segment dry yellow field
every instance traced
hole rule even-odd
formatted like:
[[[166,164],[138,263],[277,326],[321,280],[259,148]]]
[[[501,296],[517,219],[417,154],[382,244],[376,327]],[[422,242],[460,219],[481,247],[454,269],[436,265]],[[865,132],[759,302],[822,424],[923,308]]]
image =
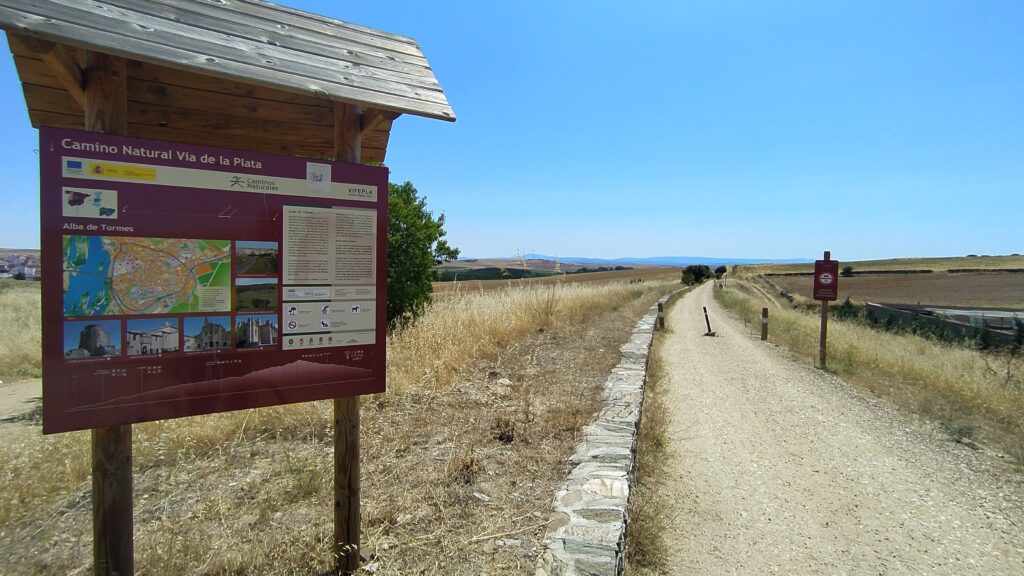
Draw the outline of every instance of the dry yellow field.
[[[1024,269],[1024,255],[933,258],[906,258],[865,261],[844,261],[834,254],[832,259],[840,259],[840,266],[852,266],[855,271],[910,270],[922,270],[945,271],[951,269],[984,269],[988,270],[1005,269]],[[767,264],[738,266],[741,275],[773,274],[813,272],[813,262],[802,264]]]
[[[453,292],[487,291],[519,286],[527,286],[551,284],[581,284],[618,282],[634,280],[652,281],[671,280],[680,280],[681,268],[659,267],[617,271],[597,272],[512,280],[476,280],[452,282],[433,282],[433,290],[435,294],[443,294]]]
[[[929,274],[891,275],[870,275],[839,278],[839,301],[848,297],[857,302],[987,307],[994,308],[1024,309],[1024,273],[956,273],[936,272]],[[769,281],[789,292],[811,298],[812,276],[768,276]]]

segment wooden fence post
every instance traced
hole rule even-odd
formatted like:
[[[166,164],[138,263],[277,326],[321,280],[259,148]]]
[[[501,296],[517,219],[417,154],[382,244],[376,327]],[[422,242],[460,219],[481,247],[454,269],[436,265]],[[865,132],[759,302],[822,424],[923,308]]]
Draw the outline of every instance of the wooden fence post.
[[[132,429],[131,424],[92,429],[91,434],[94,575],[99,576],[129,576],[134,573],[132,446]],[[88,131],[125,135],[127,131],[127,71],[125,58],[90,51],[85,53],[84,104],[84,127]]]
[[[665,327],[664,309],[664,305],[662,302],[658,302],[657,305],[658,311],[656,328],[660,330],[664,331]]]
[[[353,574],[359,569],[360,557],[360,415],[359,398],[355,396],[334,399],[334,541],[333,552],[338,573],[347,575]],[[360,107],[350,104],[336,103],[334,117],[334,144],[336,161],[361,162],[362,113]]]
[[[769,311],[767,307],[763,307],[761,313],[761,333],[760,338],[762,341],[766,341],[768,337],[768,325]]]
[[[827,329],[829,309],[829,302],[826,300],[822,300],[821,310],[819,350],[819,366],[821,370],[826,370]]]

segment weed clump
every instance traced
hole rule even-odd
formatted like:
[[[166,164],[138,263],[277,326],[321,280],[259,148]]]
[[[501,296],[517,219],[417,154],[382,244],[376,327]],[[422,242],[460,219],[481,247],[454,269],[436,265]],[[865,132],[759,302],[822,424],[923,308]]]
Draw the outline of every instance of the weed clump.
[[[492,427],[492,437],[500,442],[504,444],[510,444],[516,440],[516,425],[515,421],[507,417],[499,417]]]

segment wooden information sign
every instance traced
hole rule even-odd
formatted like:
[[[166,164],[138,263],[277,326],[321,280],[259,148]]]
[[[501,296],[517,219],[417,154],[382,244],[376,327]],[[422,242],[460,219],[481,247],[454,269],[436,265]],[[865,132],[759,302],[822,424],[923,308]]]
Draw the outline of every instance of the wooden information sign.
[[[385,391],[387,168],[180,144],[41,127],[43,298],[44,433],[49,433]]]
[[[92,426],[94,574],[126,576],[134,572],[130,422],[329,397],[335,398],[334,568],[349,575],[359,567],[359,398],[350,395],[383,389],[384,254],[380,240],[386,230],[386,171],[341,163],[384,162],[393,120],[404,113],[454,122],[454,113],[416,40],[266,2],[177,0],[158,3],[112,0],[100,6],[57,0],[0,0],[0,27],[6,32],[33,126],[41,128],[45,338],[44,363],[44,425],[48,433]],[[278,271],[262,268],[276,244]],[[373,188],[372,201],[351,192]],[[335,197],[335,184],[355,185]],[[170,153],[139,156],[136,148]],[[66,289],[61,269],[70,264]],[[64,130],[93,132],[87,138]],[[82,146],[64,148],[65,138]]]

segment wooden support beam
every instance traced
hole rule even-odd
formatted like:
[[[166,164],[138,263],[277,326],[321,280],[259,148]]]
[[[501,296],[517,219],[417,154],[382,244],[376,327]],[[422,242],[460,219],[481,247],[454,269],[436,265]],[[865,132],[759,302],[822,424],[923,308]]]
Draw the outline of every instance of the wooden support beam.
[[[85,104],[85,129],[91,131],[123,135],[127,133],[127,72],[125,59],[89,51],[86,56],[86,64],[84,72],[85,88],[84,100]]]
[[[361,158],[362,124],[362,113],[359,106],[337,102],[335,106],[334,119],[334,140],[335,160],[349,162],[359,162]]]
[[[333,552],[338,572],[345,575],[353,574],[359,569],[360,557],[360,525],[361,521],[360,504],[360,414],[358,397],[346,397],[334,399],[334,487],[335,491],[334,512],[335,539]],[[358,163],[361,159],[362,123],[363,117],[359,107],[351,104],[335,103],[334,142],[335,160]]]
[[[94,575],[99,576],[128,576],[134,573],[132,449],[132,425],[120,425],[92,430],[92,479],[94,554]],[[85,59],[86,67],[84,95],[85,130],[112,134],[125,134],[127,130],[127,76],[125,59],[100,53],[88,52]]]
[[[72,97],[85,109],[85,94],[83,78],[83,71],[65,45],[55,45],[53,49],[43,56],[43,60]]]
[[[364,136],[374,131],[386,121],[392,121],[402,114],[389,111],[384,111],[377,109],[372,109],[364,112],[361,123],[361,131]]]
[[[360,132],[363,134],[369,133],[376,129],[376,127],[382,123],[384,119],[383,113],[377,109],[370,109],[363,114],[361,120]]]
[[[84,76],[82,67],[66,45],[58,44],[44,40],[21,35],[11,35],[11,42],[20,44],[27,51],[40,58],[47,66],[51,72],[79,105],[85,110],[85,89]]]

